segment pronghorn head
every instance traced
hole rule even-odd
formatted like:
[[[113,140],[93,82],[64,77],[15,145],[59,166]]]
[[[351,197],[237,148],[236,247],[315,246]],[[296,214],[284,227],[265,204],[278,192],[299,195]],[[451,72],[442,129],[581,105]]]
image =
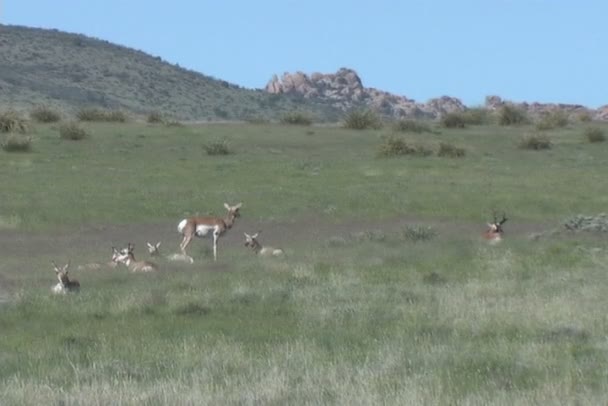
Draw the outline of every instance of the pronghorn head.
[[[148,242],[146,244],[150,255],[153,256],[159,256],[160,254],[160,250],[161,242],[157,242],[156,244],[152,244]]]
[[[68,269],[70,265],[70,261],[62,267],[57,266],[57,265],[53,260],[52,263],[56,274],[59,281],[64,287],[68,285],[70,281],[68,275]]]
[[[128,260],[134,260],[134,245],[130,243],[128,243],[127,248],[123,248],[121,251],[116,250],[118,254],[117,255],[115,259],[116,262],[127,263]]]
[[[124,253],[119,250],[113,246],[112,247],[112,257],[111,261],[115,263],[121,262],[117,259]],[[126,250],[121,250],[124,251]]]
[[[487,223],[488,227],[487,231],[484,234],[485,238],[491,241],[496,242],[501,241],[503,232],[502,226],[507,220],[506,214],[503,213],[501,221],[500,219],[499,221],[495,212],[493,218],[493,223]]]
[[[228,212],[227,215],[226,221],[226,225],[230,228],[234,222],[236,218],[240,217],[240,213],[239,209],[241,208],[242,204],[243,203],[239,203],[236,205],[232,206],[227,203],[224,203],[224,206]]]
[[[244,233],[245,239],[246,239],[245,244],[246,247],[250,247],[254,248],[259,245],[259,241],[258,243],[257,238],[258,237],[260,232],[255,233],[257,234],[250,235],[246,233]]]

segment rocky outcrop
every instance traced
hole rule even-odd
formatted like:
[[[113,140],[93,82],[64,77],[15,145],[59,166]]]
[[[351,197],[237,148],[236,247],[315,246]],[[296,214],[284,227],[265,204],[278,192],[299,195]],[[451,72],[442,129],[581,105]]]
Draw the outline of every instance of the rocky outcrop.
[[[283,74],[280,79],[276,74],[267,84],[265,90],[270,93],[277,94],[296,94],[308,99],[316,99],[328,103],[341,110],[346,111],[356,108],[369,108],[385,116],[394,118],[411,117],[417,117],[437,118],[446,113],[461,111],[467,109],[459,99],[446,96],[429,100],[425,103],[419,103],[406,97],[373,88],[364,87],[360,78],[353,69],[342,68],[333,74],[314,73],[310,75],[300,72]]]
[[[326,103],[342,111],[347,111],[357,108],[369,108],[384,116],[394,118],[439,118],[447,113],[464,111],[468,108],[457,98],[445,96],[429,100],[425,103],[420,103],[406,97],[373,88],[364,87],[361,79],[353,69],[341,68],[335,73],[330,74],[314,73],[308,75],[302,72],[284,73],[280,78],[275,74],[265,87],[266,92],[274,94],[296,94],[310,100],[316,100]],[[608,104],[596,110],[580,105],[567,104],[527,102],[517,103],[503,100],[500,96],[486,96],[485,107],[491,110],[496,110],[507,103],[523,109],[532,117],[537,117],[551,111],[560,110],[572,116],[578,116],[585,114],[596,120],[608,120]]]
[[[530,103],[526,102],[516,103],[504,100],[500,97],[495,95],[487,96],[485,100],[485,107],[491,110],[496,110],[506,104],[512,105],[522,109],[527,112],[530,116],[537,117],[550,112],[560,110],[572,116],[576,116],[582,114],[589,114],[589,116],[595,119],[602,119],[600,109],[594,110],[581,105],[574,104],[542,103],[534,102]],[[605,112],[608,113],[608,107]]]

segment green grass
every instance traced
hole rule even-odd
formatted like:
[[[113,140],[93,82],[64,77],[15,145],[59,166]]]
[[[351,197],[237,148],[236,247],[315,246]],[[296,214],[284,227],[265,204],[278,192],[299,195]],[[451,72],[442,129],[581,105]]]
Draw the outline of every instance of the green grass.
[[[306,128],[276,125],[217,125],[162,127],[133,123],[91,123],[94,136],[77,143],[62,142],[52,126],[36,126],[36,148],[29,154],[5,154],[0,163],[0,182],[3,186],[0,217],[12,221],[0,233],[18,233],[33,244],[27,254],[4,251],[0,269],[0,288],[10,291],[11,302],[0,305],[0,400],[7,405],[64,404],[476,404],[519,405],[546,404],[605,404],[608,400],[608,354],[605,309],[608,304],[608,242],[582,233],[529,241],[524,230],[541,231],[575,214],[604,212],[607,200],[597,187],[604,180],[605,145],[582,142],[577,125],[552,132],[553,149],[539,153],[518,149],[517,141],[530,127],[479,126],[437,134],[407,134],[411,142],[453,143],[467,149],[466,155],[456,160],[434,157],[380,159],[375,155],[382,136],[393,131],[317,127],[311,136]],[[214,266],[208,254],[209,241],[193,243],[194,266],[158,262],[165,271],[154,275],[129,274],[126,270],[70,272],[82,285],[80,294],[56,297],[49,293],[55,281],[50,261],[72,260],[76,264],[109,256],[109,247],[124,241],[71,244],[80,226],[123,224],[140,229],[147,224],[173,223],[194,212],[221,214],[223,202],[243,202],[242,217],[228,235],[241,237],[244,223],[263,225],[263,243],[280,245],[288,253],[284,258],[258,259],[239,243],[220,243],[220,263]],[[504,243],[488,247],[479,237],[494,208],[507,212]],[[218,139],[229,139],[235,154],[209,157],[203,147]],[[294,236],[281,241],[272,238],[273,224],[287,225]],[[432,230],[434,238],[411,238],[411,230]],[[319,232],[306,235],[310,223],[319,224]],[[392,223],[402,218],[411,219],[402,229]],[[136,252],[143,260],[145,249],[138,240]]]

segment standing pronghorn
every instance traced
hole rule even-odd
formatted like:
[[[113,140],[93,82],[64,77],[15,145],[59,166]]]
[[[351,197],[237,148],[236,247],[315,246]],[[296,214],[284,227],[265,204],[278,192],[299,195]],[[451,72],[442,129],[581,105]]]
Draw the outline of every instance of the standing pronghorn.
[[[503,231],[502,226],[507,220],[506,215],[503,213],[502,219],[499,221],[497,218],[496,214],[494,214],[494,219],[493,223],[487,223],[488,228],[483,235],[486,240],[491,244],[496,244],[503,240],[502,239]]]
[[[177,253],[171,254],[164,256],[161,254],[160,249],[161,242],[157,242],[156,244],[152,244],[147,241],[147,246],[150,256],[155,257],[163,257],[170,261],[181,262],[193,263],[194,262],[193,258],[188,255],[185,255],[181,253]]]
[[[65,294],[69,292],[75,292],[79,291],[80,285],[77,280],[70,280],[68,276],[68,269],[70,265],[69,262],[61,268],[56,265],[54,261],[51,261],[58,279],[59,283],[52,288],[53,293],[60,294]]]
[[[200,216],[184,219],[179,223],[177,228],[179,233],[183,235],[180,247],[182,254],[187,255],[186,248],[189,244],[194,236],[202,238],[208,236],[211,231],[213,240],[213,248],[214,260],[217,261],[217,247],[218,239],[229,229],[234,225],[235,219],[240,216],[239,210],[243,204],[241,203],[234,206],[224,203],[224,206],[228,212],[225,218],[209,216]]]
[[[129,242],[127,248],[122,250],[116,260],[123,263],[128,267],[131,272],[154,272],[159,270],[158,266],[152,262],[146,261],[136,261],[134,254],[134,246]]]
[[[250,247],[253,251],[255,253],[262,256],[280,256],[284,254],[283,250],[279,248],[275,248],[268,246],[262,246],[257,239],[259,235],[260,231],[255,234],[251,235],[244,233],[246,239],[245,244],[246,247]]]

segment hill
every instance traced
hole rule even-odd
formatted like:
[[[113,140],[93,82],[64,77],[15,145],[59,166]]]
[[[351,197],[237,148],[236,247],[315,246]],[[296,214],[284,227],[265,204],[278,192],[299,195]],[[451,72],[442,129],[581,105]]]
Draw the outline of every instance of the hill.
[[[84,107],[100,107],[114,109],[121,109],[143,114],[153,111],[160,111],[179,119],[202,120],[276,119],[286,112],[300,110],[312,113],[317,121],[334,120],[338,117],[338,110],[325,103],[305,99],[298,95],[273,95],[261,90],[248,89],[189,70],[140,51],[83,35],[63,32],[56,30],[0,25],[0,105],[16,108],[29,108],[34,105],[45,104],[71,111]]]

